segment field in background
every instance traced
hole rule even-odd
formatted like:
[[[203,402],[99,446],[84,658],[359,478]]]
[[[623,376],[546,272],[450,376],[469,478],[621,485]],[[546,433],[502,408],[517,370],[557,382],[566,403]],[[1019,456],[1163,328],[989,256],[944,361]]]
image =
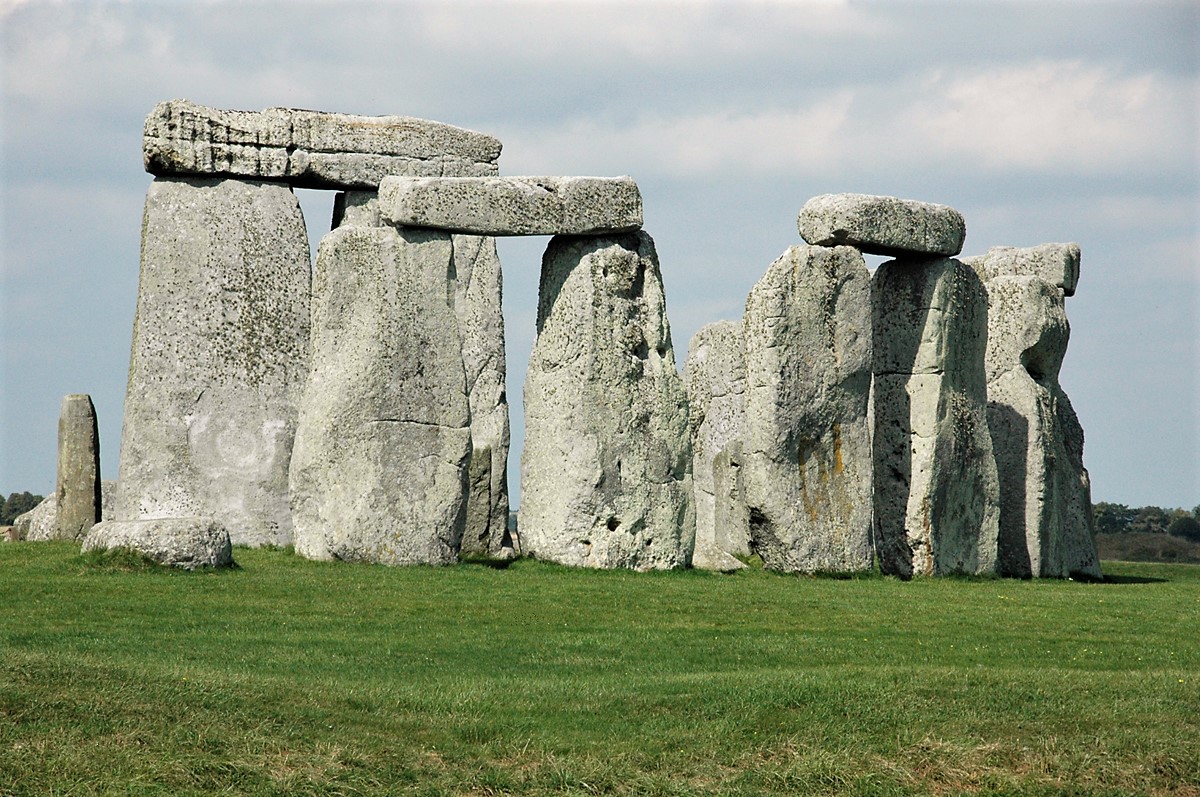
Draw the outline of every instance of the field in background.
[[[576,571],[525,560],[508,567],[399,568],[308,562],[278,550],[236,549],[237,571],[193,574],[132,569],[81,560],[70,543],[0,544],[0,794],[796,795],[801,794],[1200,794],[1200,566],[1105,563],[1109,583],[799,578],[749,570],[735,575]]]

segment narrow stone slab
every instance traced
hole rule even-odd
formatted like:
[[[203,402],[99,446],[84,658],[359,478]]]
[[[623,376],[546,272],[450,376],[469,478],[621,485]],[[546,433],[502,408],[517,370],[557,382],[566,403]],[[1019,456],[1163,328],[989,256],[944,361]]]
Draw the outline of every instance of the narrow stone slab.
[[[156,175],[230,176],[248,179],[281,181],[304,188],[376,189],[384,175],[496,175],[501,144],[494,137],[437,122],[401,116],[362,116],[272,107],[261,112],[215,109],[179,99],[159,103],[145,119],[143,155],[145,170]]]
[[[57,509],[54,538],[80,541],[101,518],[100,448],[96,412],[90,396],[86,394],[72,394],[64,397],[61,404],[58,429],[57,494]]]
[[[963,262],[973,267],[985,283],[997,277],[1006,276],[1026,276],[1037,277],[1062,290],[1063,294],[1068,297],[1074,295],[1079,278],[1081,257],[1079,244],[1073,243],[1047,243],[1032,247],[992,247],[985,255],[963,258]]]
[[[586,235],[626,232],[640,229],[643,219],[642,199],[636,182],[630,177],[505,177],[455,178],[387,177],[380,185],[380,211],[383,218],[396,225],[436,228],[461,233],[492,236],[537,235]]]
[[[82,551],[100,550],[129,549],[145,556],[160,564],[190,570],[206,567],[227,567],[233,564],[230,537],[226,529],[214,518],[201,517],[106,521],[93,526],[83,541]]]
[[[951,256],[961,252],[966,232],[965,222],[960,213],[949,206],[883,196],[846,193],[821,195],[808,200],[798,217],[798,226],[801,237],[809,244],[825,246],[850,245],[866,253],[898,257],[941,255]]]

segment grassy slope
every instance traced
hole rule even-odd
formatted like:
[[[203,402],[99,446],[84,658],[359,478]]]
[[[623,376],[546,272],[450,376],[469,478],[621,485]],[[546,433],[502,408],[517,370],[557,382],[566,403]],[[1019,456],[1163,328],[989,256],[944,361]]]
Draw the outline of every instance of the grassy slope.
[[[733,575],[572,571],[528,561],[500,571],[481,566],[400,569],[303,561],[280,551],[237,550],[241,570],[222,573],[119,572],[82,564],[69,544],[0,545],[0,794],[740,794],[859,793],[1200,794],[1200,566],[1109,564],[1120,583],[795,578],[755,571]]]

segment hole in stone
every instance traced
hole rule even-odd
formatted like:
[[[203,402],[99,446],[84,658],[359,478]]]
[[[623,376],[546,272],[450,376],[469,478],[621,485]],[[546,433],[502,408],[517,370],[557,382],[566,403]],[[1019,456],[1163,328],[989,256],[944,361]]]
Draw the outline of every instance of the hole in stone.
[[[643,295],[645,281],[646,267],[644,264],[639,264],[637,270],[634,280],[631,287],[631,294],[633,298],[639,298]]]
[[[648,358],[648,346],[645,341],[641,341],[634,350],[633,354],[637,359],[644,360]]]
[[[606,524],[608,531],[615,531],[620,525],[619,521],[615,516],[608,519]]]

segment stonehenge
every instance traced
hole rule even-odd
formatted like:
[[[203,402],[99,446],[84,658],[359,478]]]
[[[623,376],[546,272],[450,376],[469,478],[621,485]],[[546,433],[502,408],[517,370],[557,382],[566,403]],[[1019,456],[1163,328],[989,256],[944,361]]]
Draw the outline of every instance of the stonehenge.
[[[288,545],[307,558],[402,566],[527,556],[570,566],[646,570],[688,567],[731,572],[753,561],[786,574],[880,572],[902,578],[993,573],[1015,577],[1098,577],[1081,425],[1057,380],[1069,332],[1063,305],[1079,280],[1079,248],[1072,244],[995,248],[960,260],[967,227],[961,214],[945,205],[863,194],[825,194],[805,202],[796,221],[803,243],[789,246],[748,292],[742,319],[709,323],[692,339],[681,376],[676,364],[657,249],[644,224],[642,194],[632,177],[500,176],[500,142],[487,134],[403,116],[366,117],[282,108],[232,112],[174,99],[156,106],[145,121],[142,158],[152,180],[145,204],[139,283],[117,483],[101,490],[84,395],[64,399],[59,489],[23,521],[26,535],[82,539],[85,550],[127,547],[162,563],[189,568],[228,565],[234,545]],[[536,332],[523,391],[525,424],[518,531],[510,531],[507,471],[510,442],[502,271],[495,238],[516,235],[549,236],[541,264]],[[333,214],[313,261],[295,188],[337,190]],[[892,258],[871,271],[863,254]]]

